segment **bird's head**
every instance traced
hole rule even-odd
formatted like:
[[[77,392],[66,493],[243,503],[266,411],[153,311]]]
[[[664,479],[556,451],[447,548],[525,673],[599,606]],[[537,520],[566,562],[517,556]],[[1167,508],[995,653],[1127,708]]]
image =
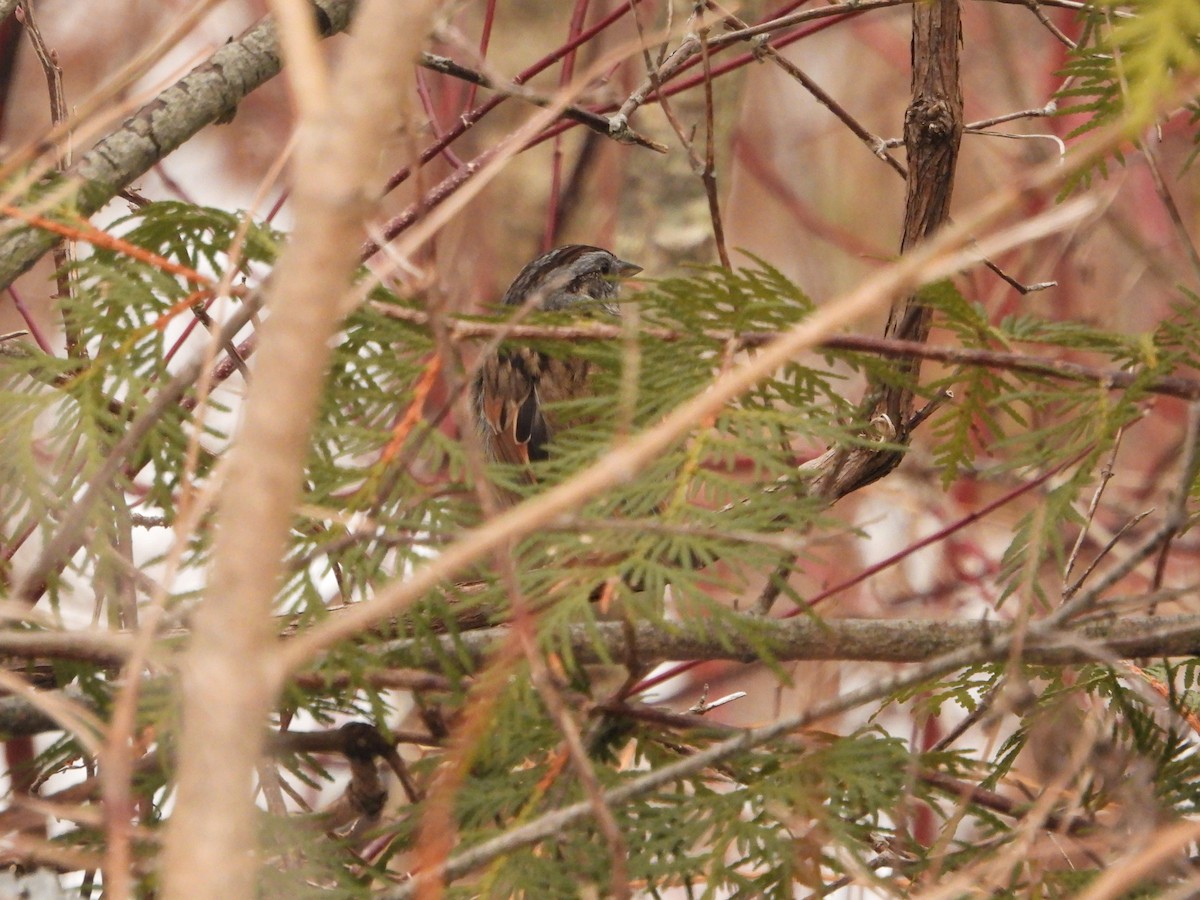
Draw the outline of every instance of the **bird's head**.
[[[576,244],[559,247],[539,257],[524,267],[505,294],[503,301],[506,305],[521,305],[532,302],[543,311],[568,310],[596,303],[608,313],[617,314],[615,300],[619,292],[619,281],[641,271],[641,267],[620,259],[610,252],[598,247]]]

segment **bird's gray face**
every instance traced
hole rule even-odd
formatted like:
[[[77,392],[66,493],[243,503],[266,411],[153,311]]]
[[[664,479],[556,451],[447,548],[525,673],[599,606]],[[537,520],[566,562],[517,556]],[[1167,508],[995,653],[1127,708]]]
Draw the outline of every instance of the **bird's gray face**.
[[[615,301],[619,291],[619,281],[641,271],[641,267],[619,259],[607,250],[583,245],[569,245],[551,251],[535,260],[524,268],[505,295],[504,302],[511,305],[532,302],[544,311],[558,311],[595,305],[612,315],[619,314]]]

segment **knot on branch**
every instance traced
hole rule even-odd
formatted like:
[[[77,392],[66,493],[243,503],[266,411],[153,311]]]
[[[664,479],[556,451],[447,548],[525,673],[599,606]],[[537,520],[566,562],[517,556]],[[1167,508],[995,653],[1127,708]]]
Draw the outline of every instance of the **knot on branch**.
[[[911,148],[915,145],[957,144],[962,132],[962,118],[944,97],[917,96],[907,109],[905,115],[905,145]]]

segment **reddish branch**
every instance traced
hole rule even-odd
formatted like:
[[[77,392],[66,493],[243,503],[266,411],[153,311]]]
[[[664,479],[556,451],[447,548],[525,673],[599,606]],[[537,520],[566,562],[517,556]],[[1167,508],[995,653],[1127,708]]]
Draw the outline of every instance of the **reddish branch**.
[[[930,345],[919,341],[846,334],[829,338],[820,344],[821,349],[867,353],[889,358],[931,360],[958,366],[982,367],[1086,383],[1114,390],[1124,390],[1137,386],[1142,392],[1190,400],[1200,400],[1200,379],[1174,375],[1147,378],[1141,373],[1085,364],[1051,357],[995,350]],[[582,341],[621,340],[624,336],[620,327],[598,323],[563,325],[516,324],[451,318],[447,324],[454,339],[486,339],[498,336],[511,340]],[[752,331],[738,333],[714,329],[703,333],[703,337],[723,346],[733,343],[737,350],[765,347],[779,336],[774,332]],[[386,315],[420,325],[427,323],[427,314],[419,310],[386,304],[377,304],[376,309]],[[662,328],[644,327],[641,336],[657,341],[670,342],[697,338],[695,333]]]

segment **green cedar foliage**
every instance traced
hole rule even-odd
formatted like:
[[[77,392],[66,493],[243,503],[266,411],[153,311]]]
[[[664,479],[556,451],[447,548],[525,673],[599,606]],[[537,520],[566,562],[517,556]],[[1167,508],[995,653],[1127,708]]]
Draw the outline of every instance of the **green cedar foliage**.
[[[1102,1],[1079,10],[1086,26],[1076,48],[1072,50],[1060,75],[1065,79],[1057,97],[1060,115],[1083,115],[1083,121],[1068,135],[1073,138],[1105,125],[1120,123],[1130,138],[1140,141],[1143,131],[1165,112],[1173,112],[1180,103],[1191,111],[1191,132],[1198,135],[1195,98],[1179,95],[1180,86],[1191,82],[1200,70],[1200,6],[1188,0],[1134,0],[1130,2]],[[1099,157],[1094,168],[1082,171],[1069,185],[1087,184],[1093,174],[1106,175],[1106,158]],[[1119,148],[1112,153],[1115,161],[1123,164],[1124,156]]]
[[[615,583],[620,605],[636,618],[663,620],[669,595],[673,628],[749,638],[769,662],[773,650],[763,623],[713,600],[713,583],[737,595],[749,577],[785,563],[791,552],[753,535],[829,534],[836,526],[793,477],[797,458],[828,443],[862,441],[845,383],[814,362],[797,360],[771,377],[630,481],[519,543],[513,557],[518,590],[536,605],[542,646],[559,654],[577,686],[589,678],[566,653],[568,628],[596,620],[596,586]],[[903,743],[872,730],[813,745],[785,741],[744,753],[718,772],[674,784],[614,811],[631,850],[630,875],[650,886],[684,885],[746,897],[786,894],[794,883],[820,884],[818,873],[868,871],[880,840],[904,843],[914,877],[927,862],[896,825],[903,804],[923,797],[937,816],[950,816],[955,804],[914,777],[924,766],[959,775],[968,765],[956,755],[913,756]],[[277,610],[299,628],[334,602],[355,603],[420,562],[479,517],[462,445],[437,427],[419,427],[386,471],[379,460],[434,346],[428,330],[385,314],[389,306],[412,309],[412,301],[382,292],[348,318],[339,337],[308,464],[304,503],[309,513],[297,519]],[[143,415],[172,368],[159,319],[194,290],[182,278],[114,251],[100,250],[77,263],[73,315],[90,350],[88,360],[61,361],[34,354],[6,363],[0,412],[6,421],[0,498],[5,544],[34,522],[47,536],[134,416]],[[761,263],[741,272],[706,271],[658,283],[632,300],[645,327],[638,337],[637,392],[629,411],[614,403],[629,359],[621,342],[539,343],[546,352],[588,355],[599,367],[597,399],[576,402],[562,414],[576,421],[531,483],[496,465],[490,476],[518,492],[532,494],[588,466],[629,427],[645,427],[703,387],[723,362],[722,333],[777,331],[803,319],[812,303],[776,271]],[[1120,427],[1136,414],[1139,388],[1119,394],[1036,375],[952,367],[930,390],[952,386],[957,395],[933,423],[935,453],[948,481],[966,472],[993,478],[1082,454],[1083,460],[1048,495],[1043,511],[1017,528],[1000,578],[1016,591],[1029,554],[1060,560],[1080,496]],[[517,677],[499,696],[492,729],[457,798],[458,826],[467,845],[582,795],[572,779],[547,792],[542,784],[562,739],[525,678]],[[448,674],[469,674],[476,666],[469,656],[448,654],[439,638],[471,606],[495,621],[506,620],[510,588],[481,568],[475,590],[432,595],[405,623],[410,642],[377,647],[369,637],[328,654],[323,669],[350,676],[348,688],[288,692],[284,707],[330,723],[338,713],[384,722],[392,702],[361,678],[378,665],[413,665],[434,649]],[[1136,362],[1149,377],[1194,359],[1195,339],[1184,314],[1151,337],[1125,338],[1085,327],[1018,318],[995,325],[949,285],[937,285],[925,295],[957,342],[967,347],[1067,347],[1088,352],[1117,370]],[[77,554],[66,577],[80,584],[103,565],[121,507],[174,522],[185,455],[196,422],[183,406],[167,411],[88,522],[95,536]],[[610,864],[605,846],[590,823],[502,859],[483,876],[489,892],[561,897],[588,883],[602,891]],[[204,272],[225,269],[238,217],[170,202],[143,207],[115,228],[125,240]],[[1083,686],[1114,707],[1114,736],[1171,775],[1158,801],[1166,811],[1192,811],[1196,763],[1121,682],[1097,668]],[[714,738],[642,724],[618,730],[594,745],[597,776],[609,788],[636,775],[615,762],[631,750],[637,766],[660,766],[694,752]],[[972,708],[995,681],[984,667],[929,687],[923,703]],[[273,258],[278,236],[254,225],[241,251],[242,271],[252,281]],[[312,851],[296,878],[316,867],[350,891],[353,880],[338,854]],[[104,670],[75,665],[70,673],[103,708],[112,693]],[[412,842],[418,813],[406,807],[383,828],[396,853]],[[210,523],[203,524],[184,558],[185,573],[203,576]],[[992,782],[1007,771],[1028,734],[1020,728],[998,748]],[[50,772],[71,761],[73,743],[63,739],[44,752],[38,763]],[[1003,841],[1008,823],[987,810],[967,809],[977,827]],[[299,759],[286,767],[295,783],[320,784],[329,774]],[[203,480],[228,436],[206,425]],[[166,707],[156,700],[143,713],[170,734]],[[439,697],[443,716],[468,702],[464,692]],[[1039,703],[1069,689],[1052,673]],[[880,366],[853,354],[826,354],[848,365]],[[144,782],[147,797],[162,798],[162,777]],[[436,754],[415,768],[418,779],[431,775]],[[677,339],[651,337],[652,328],[669,329]],[[971,862],[969,843],[951,858]],[[188,588],[173,603],[193,600]]]
[[[517,543],[511,550],[516,589],[537,611],[538,639],[571,683],[599,783],[608,788],[700,751],[724,734],[600,720],[584,713],[592,671],[571,657],[569,633],[598,623],[597,588],[609,584],[624,614],[702,636],[747,639],[769,665],[777,652],[768,623],[713,599],[717,592],[744,598],[751,579],[791,561],[796,550],[778,536],[823,538],[844,529],[796,478],[796,464],[827,446],[869,443],[869,427],[856,419],[854,371],[894,380],[894,366],[865,355],[825,350],[782,368],[653,462],[648,470]],[[875,727],[837,738],[780,740],[613,809],[630,852],[629,871],[650,893],[680,885],[698,896],[776,897],[841,875],[879,879],[880,846],[910,879],[971,864],[1016,839],[1012,818],[921,777],[931,771],[992,787],[1000,783],[1030,739],[1027,718],[980,763],[953,752],[920,754]],[[358,602],[405,574],[480,519],[464,445],[431,409],[392,458],[382,457],[435,348],[430,328],[415,323],[420,301],[379,290],[347,319],[337,338],[277,604],[282,630],[325,617],[331,604]],[[998,579],[1002,596],[1045,588],[1026,574],[1047,561],[1060,568],[1096,471],[1157,376],[1198,362],[1193,296],[1153,334],[1128,336],[1025,316],[991,324],[982,309],[945,282],[923,294],[955,345],[970,348],[1056,352],[1067,348],[1106,368],[1138,372],[1134,387],[1120,392],[1025,371],[949,365],[920,392],[955,391],[923,434],[946,485],[964,477],[998,481],[1069,461],[1040,508],[1016,527]],[[88,359],[61,360],[33,352],[5,357],[0,388],[0,539],[8,547],[30,528],[47,540],[133,420],[145,414],[178,365],[161,324],[169,314],[181,328],[195,287],[178,275],[112,250],[96,250],[73,267],[77,288],[69,311],[88,349]],[[491,465],[486,477],[515,494],[531,495],[580,472],[628,433],[651,425],[706,385],[726,361],[729,334],[782,331],[810,314],[813,302],[772,267],[759,262],[735,273],[711,268],[657,283],[630,299],[642,324],[631,356],[625,341],[535,342],[546,353],[584,355],[598,367],[596,399],[573,401],[560,415],[575,422],[530,480],[510,467]],[[425,597],[393,634],[365,635],[328,653],[317,666],[337,687],[286,691],[280,716],[303,712],[322,725],[348,715],[383,724],[391,719],[393,699],[366,678],[381,666],[422,666],[430,656],[451,679],[480,673],[479,661],[452,640],[468,612],[495,623],[509,620],[513,586],[482,564],[471,580]],[[1193,814],[1200,766],[1173,724],[1105,666],[1061,672],[982,665],[887,700],[971,712],[1014,677],[1036,684],[1031,710],[1086,697],[1110,709],[1108,742],[1151,765],[1156,815]],[[87,539],[49,588],[58,599],[66,582],[110,614],[113,600],[101,577],[132,511],[151,520],[145,571],[157,576],[169,525],[176,521],[190,440],[202,444],[195,478],[203,485],[227,446],[226,418],[206,419],[202,430],[187,404],[167,409],[90,514]],[[473,754],[453,810],[464,847],[584,796],[573,776],[553,774],[562,738],[520,667],[499,688],[485,745]],[[452,891],[459,895],[573,896],[588,885],[603,893],[612,864],[604,841],[590,820],[536,846],[511,853]],[[132,244],[210,275],[228,269],[240,217],[175,202],[144,206],[112,229]],[[308,894],[316,881],[348,894],[370,888],[370,873],[309,829],[270,819],[267,850],[303,864],[271,868],[269,890]],[[171,606],[182,618],[204,578],[212,523],[205,520],[190,539]],[[246,231],[234,284],[255,287],[273,262],[280,236],[256,223]],[[420,819],[420,805],[388,813],[378,833],[385,844],[376,867],[413,846]],[[954,832],[940,856],[914,842],[907,823],[915,802]],[[106,669],[78,663],[59,666],[105,714],[114,690]],[[425,702],[430,721],[452,721],[474,701],[465,682]],[[174,723],[167,698],[149,691],[140,715],[170,746]],[[317,759],[285,759],[285,777],[294,785],[322,786],[331,777]],[[135,785],[147,802],[142,824],[156,826],[167,783],[160,772]],[[72,764],[79,748],[62,738],[37,760],[46,774]],[[1193,706],[1194,668],[1159,674],[1183,686],[1172,707]],[[1081,870],[1045,882],[1046,896],[1061,896],[1090,876]],[[419,784],[430,782],[441,755],[433,752],[412,767]],[[60,840],[92,847],[100,836],[80,828]],[[1107,797],[1102,784],[1081,794],[1088,813]],[[220,413],[237,399],[220,387],[209,402]],[[1028,889],[1028,872],[1015,871],[1009,891]]]

